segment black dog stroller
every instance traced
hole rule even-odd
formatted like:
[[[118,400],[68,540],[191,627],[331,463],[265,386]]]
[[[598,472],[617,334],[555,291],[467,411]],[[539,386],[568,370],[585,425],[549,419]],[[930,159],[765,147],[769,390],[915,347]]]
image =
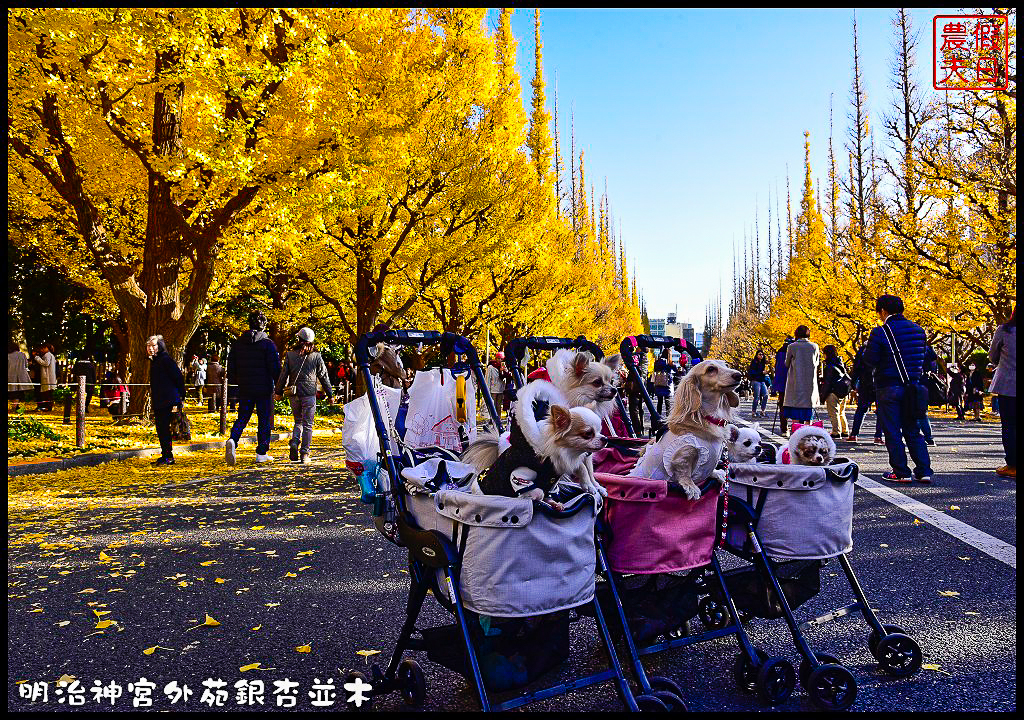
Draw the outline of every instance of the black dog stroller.
[[[594,522],[598,511],[593,497],[569,486],[557,499],[564,505],[560,512],[530,499],[480,495],[467,492],[473,469],[461,464],[455,454],[442,448],[405,449],[399,454],[388,451],[395,440],[373,391],[368,398],[381,449],[380,468],[373,489],[374,523],[383,535],[409,552],[410,585],[405,621],[387,669],[372,667],[370,679],[353,670],[345,681],[370,680],[370,698],[398,690],[409,704],[421,705],[426,695],[425,676],[416,661],[403,657],[406,650],[424,650],[430,659],[463,674],[474,684],[483,711],[509,709],[609,680],[613,681],[625,707],[633,711],[650,700],[634,697],[623,674],[595,594]],[[569,611],[591,603],[610,667],[604,671],[492,704],[489,692],[521,688],[569,656]],[[442,359],[453,353],[464,357],[480,389],[492,422],[500,432],[502,426],[486,385],[477,353],[467,339],[450,333],[412,331],[363,334],[356,346],[356,359],[368,387],[372,387],[369,348],[382,342],[394,345],[440,345]],[[454,624],[421,630],[415,625],[428,591],[456,619]]]
[[[744,615],[771,619],[784,617],[802,659],[798,676],[814,705],[826,710],[847,710],[856,699],[857,685],[852,673],[830,654],[814,652],[803,637],[803,630],[859,610],[871,629],[868,645],[883,671],[894,677],[906,677],[921,669],[922,651],[918,643],[897,626],[880,624],[861,587],[846,555],[852,548],[852,524],[854,485],[858,476],[858,465],[844,458],[837,458],[828,467],[773,463],[776,448],[768,445],[767,462],[736,464],[728,468],[731,491],[725,549],[752,565],[725,572],[726,593]],[[820,572],[823,564],[836,557],[856,599],[855,603],[799,625],[792,611],[820,592]],[[735,664],[736,681],[743,688],[751,690],[756,669],[742,654]]]

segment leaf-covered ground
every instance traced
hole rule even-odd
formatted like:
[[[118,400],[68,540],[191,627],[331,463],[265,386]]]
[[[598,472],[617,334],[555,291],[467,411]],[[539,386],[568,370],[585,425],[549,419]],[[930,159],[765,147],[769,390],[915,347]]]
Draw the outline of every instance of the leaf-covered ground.
[[[118,425],[105,409],[99,408],[94,401],[86,417],[86,443],[83,449],[76,448],[76,426],[73,414],[69,424],[64,424],[62,406],[50,411],[23,413],[24,418],[41,421],[49,430],[61,436],[58,440],[42,437],[24,439],[8,438],[8,463],[37,462],[52,458],[63,458],[85,453],[107,452],[160,446],[153,424],[141,423]],[[188,405],[187,411],[192,427],[192,442],[220,441],[224,437],[219,434],[219,413],[207,413],[204,406]],[[325,416],[317,414],[315,428],[327,431],[342,429],[342,415]],[[275,432],[291,431],[291,416],[279,413],[275,417]],[[246,435],[255,434],[256,422],[254,415]],[[229,428],[236,416],[229,412],[228,418]],[[9,412],[9,418],[19,415]]]

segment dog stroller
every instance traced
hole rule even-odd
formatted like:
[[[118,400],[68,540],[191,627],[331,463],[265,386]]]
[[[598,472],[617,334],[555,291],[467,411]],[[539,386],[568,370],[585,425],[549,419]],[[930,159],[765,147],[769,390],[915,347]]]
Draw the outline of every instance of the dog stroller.
[[[410,585],[405,620],[387,669],[372,667],[370,679],[353,670],[345,681],[370,680],[370,698],[397,690],[409,704],[421,704],[427,694],[423,672],[414,660],[402,657],[407,650],[424,650],[432,660],[463,674],[475,687],[483,710],[508,709],[612,679],[625,706],[633,711],[655,699],[634,699],[616,656],[603,616],[594,598],[594,524],[597,512],[595,498],[569,486],[559,498],[563,505],[561,512],[529,499],[479,495],[468,492],[473,470],[444,448],[405,449],[401,454],[387,451],[394,439],[374,392],[367,395],[382,452],[373,495],[374,522],[385,537],[409,552]],[[609,669],[493,704],[488,692],[522,687],[568,656],[570,610],[589,603],[594,605],[596,623],[608,654]],[[476,351],[466,339],[449,333],[409,331],[364,334],[356,345],[356,359],[370,388],[369,348],[381,342],[400,345],[440,344],[442,359],[453,353],[465,357],[480,389],[492,422],[500,432],[501,423],[485,383]],[[421,630],[415,626],[429,589],[439,604],[454,615],[454,624]]]
[[[806,629],[859,610],[872,630],[867,644],[881,667],[889,676],[904,677],[920,670],[922,655],[919,645],[898,626],[881,624],[870,606],[846,555],[852,548],[852,522],[854,487],[858,474],[858,465],[842,457],[825,467],[766,463],[732,464],[728,469],[731,490],[725,547],[731,553],[750,562],[750,566],[725,572],[726,599],[730,597],[742,613],[761,618],[785,618],[802,659],[798,676],[814,704],[825,710],[847,710],[856,699],[857,687],[853,674],[831,655],[813,652],[801,633]],[[798,626],[793,610],[820,592],[820,568],[831,558],[837,558],[856,598],[854,603]],[[739,656],[735,669],[737,684],[749,689],[755,674],[748,657]]]
[[[777,703],[786,699],[796,681],[789,682],[788,689],[776,687],[780,681],[796,675],[786,661],[776,657],[764,662],[743,631],[733,608],[734,623],[726,626],[721,623],[700,636],[668,637],[696,615],[719,611],[720,605],[709,596],[704,572],[717,576],[719,584],[724,582],[713,551],[720,533],[719,483],[707,482],[698,501],[689,502],[678,488],[670,487],[666,482],[626,476],[647,439],[609,438],[609,446],[594,455],[595,469],[610,468],[619,474],[597,473],[596,478],[609,491],[597,539],[597,557],[603,581],[599,584],[598,595],[607,612],[618,615],[641,697],[656,696],[668,709],[686,709],[681,688],[669,678],[647,675],[640,659],[641,655],[734,634],[754,664],[764,664],[764,699]],[[518,365],[526,348],[553,350],[568,347],[589,351],[599,360],[603,356],[600,348],[580,337],[575,340],[533,337],[511,340],[506,352]],[[513,371],[514,382],[522,388],[523,376]],[[659,636],[666,636],[663,643],[650,645]],[[628,419],[619,396],[620,413]],[[648,600],[657,597],[656,608]]]

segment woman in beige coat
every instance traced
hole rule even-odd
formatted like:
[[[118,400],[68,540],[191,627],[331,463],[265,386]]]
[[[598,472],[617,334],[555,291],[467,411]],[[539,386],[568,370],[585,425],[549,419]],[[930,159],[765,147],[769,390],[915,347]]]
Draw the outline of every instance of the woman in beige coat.
[[[819,347],[810,340],[810,332],[808,326],[800,325],[795,332],[795,341],[788,346],[786,354],[787,377],[785,387],[784,408],[786,419],[805,424],[811,422],[814,407],[820,403],[818,393],[818,370],[821,358]]]

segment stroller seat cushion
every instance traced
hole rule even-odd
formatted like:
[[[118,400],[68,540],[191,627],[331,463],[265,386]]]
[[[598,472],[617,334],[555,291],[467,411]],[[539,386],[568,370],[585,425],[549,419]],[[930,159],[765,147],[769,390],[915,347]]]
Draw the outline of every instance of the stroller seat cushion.
[[[666,480],[640,477],[626,477],[604,473],[597,473],[596,478],[607,488],[610,498],[616,501],[653,503],[664,500],[668,493],[668,484]]]
[[[410,492],[431,493],[441,489],[449,489],[465,487],[471,483],[476,474],[475,468],[470,465],[441,458],[431,458],[415,466],[403,468],[401,474]]]

